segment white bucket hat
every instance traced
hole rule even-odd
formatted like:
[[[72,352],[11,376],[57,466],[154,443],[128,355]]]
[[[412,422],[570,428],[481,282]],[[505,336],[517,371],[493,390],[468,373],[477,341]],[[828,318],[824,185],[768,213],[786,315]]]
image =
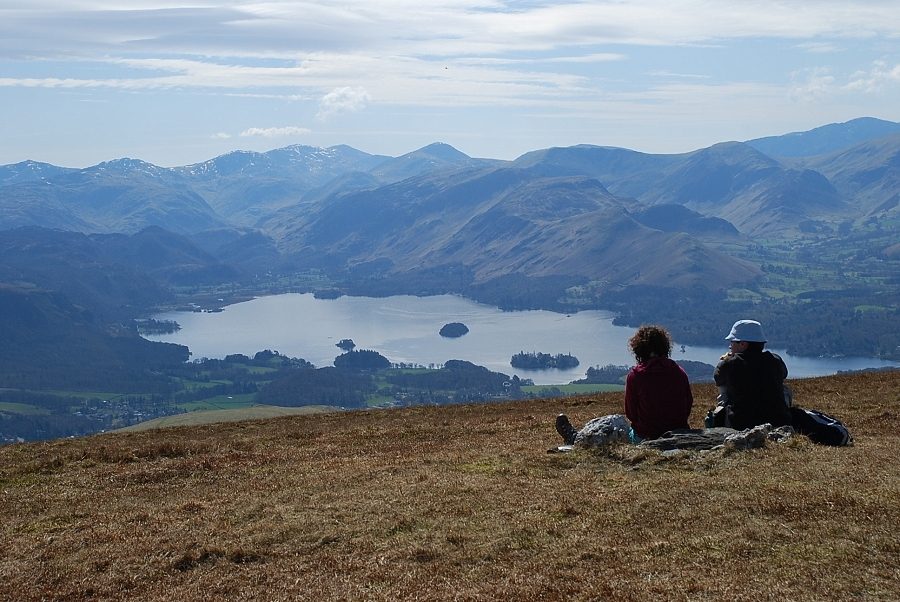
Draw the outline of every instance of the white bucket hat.
[[[767,339],[764,334],[760,322],[753,320],[739,320],[733,325],[729,334],[724,339],[730,341],[749,342],[756,342],[765,343]]]

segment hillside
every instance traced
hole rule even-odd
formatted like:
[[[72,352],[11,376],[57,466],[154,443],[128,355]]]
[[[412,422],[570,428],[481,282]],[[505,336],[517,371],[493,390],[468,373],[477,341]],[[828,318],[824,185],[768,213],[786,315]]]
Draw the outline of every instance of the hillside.
[[[857,206],[864,211],[866,217],[877,216],[895,220],[900,213],[900,195],[897,190],[900,186],[900,132],[877,140],[865,142],[846,150],[810,161],[810,166],[825,175],[848,198],[852,198]]]
[[[187,283],[198,284],[236,280],[240,277],[235,268],[222,264],[181,236],[156,227],[151,227],[132,235],[116,234],[85,234],[32,227],[0,231],[0,249],[3,259],[0,263],[0,282],[24,284],[64,294],[72,302],[88,310],[97,317],[114,318],[128,317],[172,300],[174,296],[168,286]]]
[[[302,599],[339,600],[763,600],[895,600],[900,598],[900,467],[895,460],[900,438],[900,420],[894,406],[900,395],[900,370],[793,381],[797,402],[839,415],[853,431],[857,445],[847,448],[818,447],[801,438],[749,452],[693,454],[668,458],[627,446],[606,451],[547,454],[545,450],[559,442],[552,425],[556,413],[566,411],[576,423],[620,408],[621,393],[539,401],[316,415],[102,436],[0,447],[0,600],[115,599],[119,600]],[[695,386],[694,425],[715,395],[712,386]]]
[[[577,280],[601,280],[619,284],[664,284],[684,287],[711,282],[726,284],[751,282],[760,271],[744,261],[727,256],[687,234],[666,232],[643,226],[627,211],[627,201],[614,197],[599,181],[581,176],[544,176],[537,168],[500,168],[443,172],[413,178],[391,185],[336,197],[318,207],[298,206],[281,212],[267,225],[285,252],[311,265],[334,269],[362,265],[377,266],[377,271],[409,278],[418,272],[462,266],[471,272],[474,284],[512,274],[527,274],[532,277],[567,277]]]
[[[30,161],[0,167],[0,229],[28,225],[92,232],[133,234],[152,225],[192,237],[212,256],[249,274],[314,269],[367,290],[360,278],[388,276],[395,281],[377,294],[416,292],[468,292],[467,287],[514,275],[559,279],[569,286],[594,282],[622,286],[761,288],[759,264],[776,258],[747,255],[748,237],[774,239],[776,244],[804,246],[840,227],[872,238],[871,225],[892,227],[896,209],[897,136],[889,136],[900,124],[865,118],[799,133],[741,143],[724,142],[688,153],[665,155],[592,145],[535,150],[511,162],[472,158],[446,144],[436,143],[397,157],[375,156],[346,146],[324,148],[296,145],[264,152],[235,151],[194,165],[166,169],[136,159],[118,159],[83,169],[67,169]],[[832,157],[782,157],[787,148],[828,149]],[[435,273],[465,273],[460,282],[427,283]],[[236,245],[201,245],[229,232]],[[178,284],[201,284],[189,271]],[[562,297],[563,290],[542,291],[542,297]]]
[[[170,389],[169,380],[158,372],[161,368],[179,365],[188,359],[188,349],[180,345],[150,342],[123,326],[117,328],[97,322],[88,310],[71,303],[63,294],[37,290],[32,287],[13,287],[0,283],[0,367],[0,387],[14,389],[85,391],[93,389],[99,382],[121,392],[149,391],[166,392]]]

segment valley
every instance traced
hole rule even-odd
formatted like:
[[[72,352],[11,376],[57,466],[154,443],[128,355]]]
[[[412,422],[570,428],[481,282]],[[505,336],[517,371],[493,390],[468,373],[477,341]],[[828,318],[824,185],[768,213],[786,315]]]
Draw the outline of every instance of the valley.
[[[215,311],[240,300],[288,292],[375,297],[455,294],[506,310],[546,309],[568,315],[592,308],[614,312],[616,325],[664,324],[682,344],[716,346],[735,318],[752,316],[766,324],[771,346],[799,356],[860,357],[900,361],[900,201],[900,136],[897,123],[865,118],[785,136],[720,144],[681,155],[655,155],[619,148],[585,145],[531,151],[512,161],[472,158],[438,142],[398,157],[373,155],[345,146],[322,148],[296,146],[260,153],[237,151],[194,165],[166,169],[135,159],[117,159],[79,170],[30,161],[0,167],[0,354],[1,420],[23,424],[70,424],[69,434],[83,434],[84,417],[95,416],[104,399],[125,399],[127,420],[191,409],[203,398],[177,401],[175,396],[198,387],[174,375],[189,356],[184,346],[148,342],[139,336],[137,322],[161,311],[188,308]],[[209,398],[249,399],[230,379]],[[93,430],[124,423],[110,410]],[[152,398],[156,409],[137,408]],[[458,396],[455,388],[441,402]]]

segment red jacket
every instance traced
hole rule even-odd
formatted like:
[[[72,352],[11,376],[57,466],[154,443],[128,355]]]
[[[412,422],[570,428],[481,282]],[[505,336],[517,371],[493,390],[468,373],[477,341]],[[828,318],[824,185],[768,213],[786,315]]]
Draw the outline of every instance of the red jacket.
[[[683,369],[672,359],[658,357],[633,367],[626,377],[625,400],[625,413],[637,435],[643,439],[654,439],[671,430],[689,428],[688,419],[693,403],[693,399],[688,378]]]

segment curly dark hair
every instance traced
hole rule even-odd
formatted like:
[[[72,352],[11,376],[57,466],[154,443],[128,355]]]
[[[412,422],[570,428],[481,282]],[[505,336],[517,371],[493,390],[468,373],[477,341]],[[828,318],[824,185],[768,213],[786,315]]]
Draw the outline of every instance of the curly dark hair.
[[[644,363],[652,357],[669,357],[671,352],[672,343],[671,338],[667,330],[661,326],[651,325],[644,325],[639,328],[629,340],[629,346],[638,363]]]

